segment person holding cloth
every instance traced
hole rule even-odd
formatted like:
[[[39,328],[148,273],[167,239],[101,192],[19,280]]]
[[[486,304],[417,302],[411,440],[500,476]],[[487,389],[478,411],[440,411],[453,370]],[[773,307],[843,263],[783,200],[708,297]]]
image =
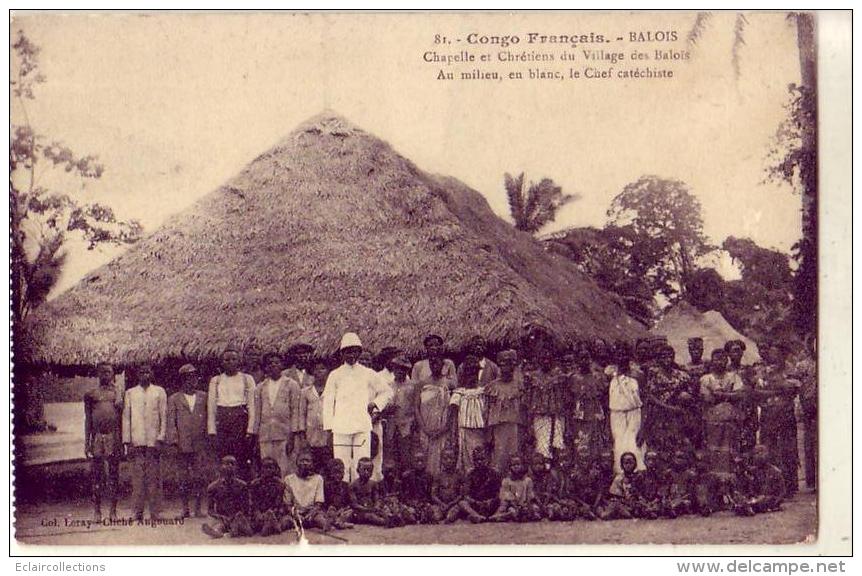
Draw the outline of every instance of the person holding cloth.
[[[361,458],[370,458],[371,448],[371,432],[373,424],[392,399],[393,391],[374,370],[361,365],[357,362],[362,351],[362,343],[356,333],[345,333],[340,343],[340,353],[343,364],[329,374],[322,396],[322,417],[324,430],[331,430],[333,437],[333,456],[345,462],[345,481],[350,482],[357,478],[357,464]]]

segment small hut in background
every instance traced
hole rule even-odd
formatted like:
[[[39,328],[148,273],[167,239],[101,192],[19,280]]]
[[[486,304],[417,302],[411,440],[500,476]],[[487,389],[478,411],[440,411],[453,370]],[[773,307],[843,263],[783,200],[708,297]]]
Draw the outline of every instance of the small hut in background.
[[[690,337],[702,337],[704,341],[704,358],[708,359],[713,350],[724,346],[727,341],[737,339],[741,340],[747,345],[742,360],[745,365],[755,364],[761,360],[757,344],[749,338],[736,330],[730,325],[720,312],[714,311],[701,312],[689,303],[683,301],[668,310],[649,332],[654,335],[666,337],[668,344],[674,348],[678,364],[684,364],[690,361],[687,342]]]
[[[632,339],[644,335],[644,328],[627,315],[618,299],[600,289],[563,257],[545,252],[537,241],[497,217],[480,194],[457,180],[424,173],[382,141],[334,115],[326,113],[307,122],[248,165],[236,177],[174,217],[119,257],[87,275],[76,286],[31,314],[26,356],[38,365],[81,366],[104,360],[120,363],[212,360],[227,343],[243,346],[253,342],[264,350],[285,351],[293,343],[306,340],[323,353],[335,351],[342,332],[355,330],[374,351],[388,345],[418,352],[424,334],[439,333],[455,348],[477,333],[494,342],[518,342],[527,327],[540,327],[562,342],[589,337]]]

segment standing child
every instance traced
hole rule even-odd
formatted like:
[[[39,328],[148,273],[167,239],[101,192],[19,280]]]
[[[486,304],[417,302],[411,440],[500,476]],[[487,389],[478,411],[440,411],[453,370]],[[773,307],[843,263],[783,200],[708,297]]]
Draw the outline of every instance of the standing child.
[[[167,424],[166,439],[168,444],[175,446],[177,453],[177,470],[179,490],[182,503],[182,517],[187,518],[190,514],[190,500],[194,498],[194,513],[196,517],[201,516],[201,503],[205,484],[204,475],[208,463],[207,420],[207,397],[205,392],[198,390],[198,380],[196,368],[190,364],[185,364],[179,370],[181,381],[181,390],[171,395],[167,405]]]
[[[252,521],[253,528],[263,537],[280,533],[284,526],[285,509],[284,502],[285,484],[281,478],[281,473],[277,461],[269,456],[261,459],[260,476],[252,481],[249,487],[251,501]]]
[[[220,538],[229,533],[233,537],[250,536],[254,534],[248,518],[250,501],[248,488],[245,482],[236,477],[237,467],[237,458],[229,455],[222,457],[220,467],[220,477],[207,487],[207,503],[208,515],[215,520],[214,526],[207,523],[202,524],[202,531],[213,538]]]
[[[488,410],[486,425],[490,428],[493,444],[492,464],[495,469],[502,470],[507,469],[510,458],[520,452],[520,427],[523,420],[522,409],[523,377],[517,368],[518,356],[514,350],[505,350],[498,355],[498,363],[501,373],[500,377],[487,385],[485,391]]]
[[[467,476],[464,486],[464,495],[460,503],[461,511],[474,523],[486,522],[497,510],[499,506],[499,494],[501,483],[500,475],[489,465],[489,457],[485,448],[477,447],[473,454],[474,467]]]
[[[330,528],[330,523],[323,511],[323,506],[325,501],[323,479],[319,474],[314,473],[314,466],[313,457],[310,451],[306,449],[301,451],[297,454],[296,473],[288,475],[285,479],[286,488],[284,494],[284,500],[293,521],[306,528],[319,528],[327,532]]]
[[[460,511],[459,503],[463,484],[463,475],[457,470],[457,456],[454,450],[446,448],[441,456],[441,473],[433,479],[431,494],[433,520],[437,523],[452,523],[458,518]]]
[[[299,396],[299,413],[297,421],[298,430],[295,445],[298,450],[308,449],[312,454],[315,470],[323,474],[327,465],[332,460],[332,446],[331,433],[323,428],[322,409],[322,397],[329,371],[323,360],[318,360],[313,364],[312,377],[306,379],[306,384],[302,389]]]
[[[253,431],[257,438],[261,458],[274,458],[282,471],[287,472],[294,469],[288,455],[293,446],[293,435],[299,426],[300,384],[283,374],[283,363],[280,355],[274,351],[263,356],[266,378],[256,387],[254,395],[255,415],[253,426]]]
[[[121,399],[118,400],[113,367],[110,363],[102,362],[97,366],[98,388],[85,392],[84,399],[85,456],[91,459],[91,475],[95,522],[99,524],[102,520],[101,504],[103,492],[107,495],[110,505],[109,519],[113,520],[117,518],[117,507],[119,476],[119,463],[122,444],[119,415],[122,409]]]
[[[382,507],[382,495],[378,483],[371,479],[373,472],[373,462],[370,457],[361,457],[357,463],[357,472],[358,478],[349,486],[351,507],[353,512],[353,519],[354,523],[389,527],[393,525],[393,518]]]
[[[161,453],[167,430],[167,398],[164,388],[154,384],[152,367],[146,364],[140,366],[136,372],[137,385],[126,391],[123,414],[123,441],[131,458],[134,512],[136,520],[142,520],[144,512],[145,504],[149,505],[151,519],[159,519],[162,499]]]
[[[352,519],[352,511],[350,503],[350,492],[348,483],[343,479],[345,465],[340,459],[332,458],[327,465],[324,480],[324,505],[326,514],[332,526],[337,529],[353,528]]]
[[[539,504],[533,489],[532,479],[527,473],[528,469],[521,456],[515,455],[510,458],[509,474],[502,481],[499,496],[499,505],[497,510],[489,519],[496,522],[515,521],[525,522],[540,520]]]
[[[408,373],[412,367],[411,363],[399,354],[390,360],[388,366],[392,376],[391,387],[393,391],[393,400],[385,412],[384,432],[386,449],[383,454],[385,468],[393,470],[396,476],[409,468],[411,456],[417,445],[416,414],[415,410],[416,402],[416,383],[408,378]]]

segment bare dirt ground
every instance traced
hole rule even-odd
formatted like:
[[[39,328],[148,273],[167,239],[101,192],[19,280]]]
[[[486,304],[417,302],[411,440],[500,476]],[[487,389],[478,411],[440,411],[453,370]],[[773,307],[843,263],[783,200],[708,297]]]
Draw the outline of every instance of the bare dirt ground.
[[[673,520],[626,520],[603,522],[547,522],[527,524],[472,524],[464,522],[441,526],[415,526],[387,529],[365,526],[325,534],[312,530],[305,532],[311,544],[399,544],[410,545],[433,544],[626,544],[660,543],[667,544],[791,544],[815,538],[817,522],[816,495],[804,492],[786,503],[782,511],[743,519],[724,511],[707,518],[689,516]],[[231,546],[245,544],[291,545],[297,542],[296,534],[289,533],[274,537],[212,540],[200,531],[204,519],[186,519],[182,525],[144,526],[76,526],[76,521],[91,520],[90,504],[83,499],[72,502],[26,505],[16,512],[16,537],[20,543],[28,545],[167,545],[174,544]],[[178,510],[176,502],[167,502],[165,517]],[[120,508],[121,515],[130,511]]]

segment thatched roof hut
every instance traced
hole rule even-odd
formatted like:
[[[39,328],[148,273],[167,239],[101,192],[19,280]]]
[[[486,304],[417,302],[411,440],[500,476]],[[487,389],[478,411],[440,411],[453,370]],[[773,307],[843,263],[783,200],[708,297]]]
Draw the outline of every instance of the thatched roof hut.
[[[537,241],[494,216],[483,196],[456,180],[425,174],[384,142],[332,114],[323,114],[305,123],[221,187],[201,199],[113,261],[90,273],[78,285],[32,313],[29,353],[33,361],[62,365],[85,364],[105,359],[120,363],[182,357],[209,358],[229,343],[281,350],[297,340],[309,341],[321,350],[334,350],[343,331],[357,331],[370,348],[391,345],[416,351],[424,334],[434,331],[458,346],[476,332],[493,341],[514,341],[522,336],[525,325],[541,326],[560,338],[595,336],[632,338],[643,334],[643,328],[626,315],[618,300],[602,291],[562,257],[546,253]]]
[[[675,349],[677,362],[685,364],[690,361],[687,342],[690,337],[701,337],[704,341],[705,359],[709,356],[714,349],[723,347],[730,340],[742,340],[746,346],[742,361],[746,365],[758,363],[761,359],[757,344],[748,337],[734,329],[721,313],[713,310],[705,312],[701,312],[689,303],[683,301],[668,310],[650,331],[651,334],[667,337],[667,343]]]

